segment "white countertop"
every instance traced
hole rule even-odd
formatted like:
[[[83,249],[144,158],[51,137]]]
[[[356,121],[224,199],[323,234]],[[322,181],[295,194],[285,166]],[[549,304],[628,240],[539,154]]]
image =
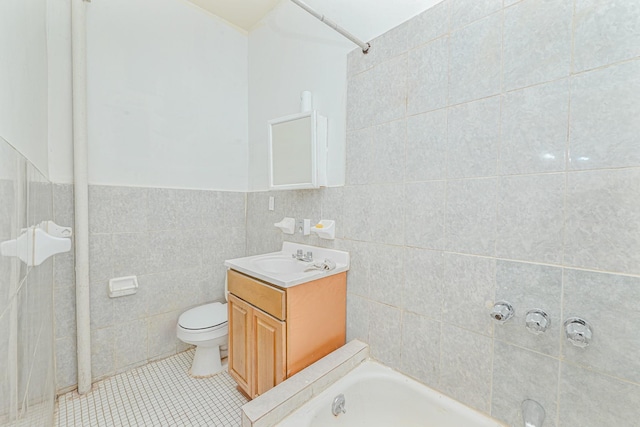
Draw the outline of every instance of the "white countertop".
[[[288,242],[284,242],[281,251],[228,260],[223,263],[229,268],[283,288],[287,288],[344,272],[349,270],[350,264],[350,256],[348,252]],[[305,254],[309,251],[313,253],[313,261],[320,261],[329,259],[336,263],[336,268],[330,271],[320,270],[303,271],[312,263],[295,260],[292,256],[300,248]],[[295,271],[273,271],[276,269],[263,268],[264,263],[271,260],[287,266],[286,270],[297,270]]]

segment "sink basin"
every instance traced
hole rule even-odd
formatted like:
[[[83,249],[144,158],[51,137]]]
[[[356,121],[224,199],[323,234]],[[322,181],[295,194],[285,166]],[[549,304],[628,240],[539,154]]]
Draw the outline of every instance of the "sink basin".
[[[274,255],[270,256],[265,256],[251,260],[251,262],[256,268],[268,273],[282,274],[283,273],[298,273],[303,272],[308,267],[309,263],[303,262],[286,255]]]
[[[281,251],[247,257],[225,260],[224,265],[229,268],[280,287],[286,288],[344,272],[348,270],[350,260],[348,252],[288,242],[284,242]],[[336,268],[330,271],[322,270],[313,270],[305,271],[311,263],[297,260],[291,256],[299,250],[303,250],[303,253],[312,252],[314,260],[330,259],[336,263]]]

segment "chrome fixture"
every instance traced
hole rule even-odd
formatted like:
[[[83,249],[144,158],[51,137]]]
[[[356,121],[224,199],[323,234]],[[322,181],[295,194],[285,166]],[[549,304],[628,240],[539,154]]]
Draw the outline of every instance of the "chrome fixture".
[[[542,310],[538,309],[533,309],[528,311],[525,317],[525,325],[528,331],[536,335],[544,333],[550,326],[550,319],[547,313]]]
[[[564,322],[565,333],[568,341],[576,347],[584,348],[588,346],[592,339],[592,328],[586,320],[576,317],[571,317]]]
[[[345,404],[345,398],[343,394],[340,394],[334,398],[332,405],[332,412],[334,416],[338,416],[338,415],[346,413]]]
[[[524,427],[542,427],[545,417],[545,411],[543,407],[537,402],[533,400],[528,399],[523,401],[521,405],[524,425]]]
[[[312,251],[307,251],[306,254],[303,254],[303,250],[302,249],[298,249],[296,253],[297,254],[292,254],[292,258],[305,262],[312,262],[313,260],[313,255]]]
[[[492,310],[490,314],[491,318],[492,318],[500,323],[504,323],[514,316],[515,312],[511,304],[505,301],[497,301],[494,305]]]

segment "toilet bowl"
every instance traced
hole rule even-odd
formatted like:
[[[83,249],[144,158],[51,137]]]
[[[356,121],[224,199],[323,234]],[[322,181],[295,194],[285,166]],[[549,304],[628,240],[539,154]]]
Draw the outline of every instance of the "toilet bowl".
[[[207,377],[215,374],[223,370],[221,359],[221,346],[226,353],[228,338],[227,303],[215,302],[195,307],[181,314],[178,320],[177,328],[177,337],[185,343],[195,345],[196,349],[192,365],[189,374],[194,377]]]

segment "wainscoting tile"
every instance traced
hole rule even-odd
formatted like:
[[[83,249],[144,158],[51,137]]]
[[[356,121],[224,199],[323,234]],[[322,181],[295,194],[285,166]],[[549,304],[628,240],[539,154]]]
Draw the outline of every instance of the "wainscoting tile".
[[[495,275],[496,263],[495,259],[477,257],[454,254],[445,254],[445,275],[443,295],[443,307],[442,316],[449,322],[472,331],[486,335],[491,335],[493,330],[492,321],[488,314],[493,303],[495,292]]]
[[[560,174],[501,177],[499,186],[496,253],[500,257],[521,260],[554,263],[558,264],[562,261],[565,175]]]
[[[443,35],[449,31],[450,0],[445,0],[430,8],[413,18],[407,22],[408,30],[408,49],[412,49]]]
[[[574,58],[573,71],[577,72],[640,56],[640,4],[634,1],[622,0],[580,0],[575,3],[575,25]]]
[[[369,301],[359,296],[349,292],[347,295],[347,343],[355,338],[364,342],[369,342],[369,323],[370,319],[369,312]]]
[[[483,255],[495,255],[496,223],[497,178],[486,178],[484,179],[453,180],[447,181],[446,221],[445,225],[446,235],[446,249],[449,251]]]
[[[471,0],[452,0],[451,23],[452,29],[455,30],[472,22],[484,17],[501,9],[502,7],[502,0],[487,0],[483,1]]]
[[[370,149],[373,143],[373,133],[374,127],[368,127],[348,132],[347,131],[346,144],[346,185],[354,185],[366,183],[370,180],[370,176],[373,172],[369,170],[369,165],[373,164],[376,154],[374,150]]]
[[[640,132],[640,123],[637,113],[640,108],[640,59],[630,62],[586,73],[573,78],[571,90],[570,153],[570,169],[614,168],[632,166],[640,166],[640,146],[637,142],[637,136]]]
[[[405,120],[397,120],[391,122],[350,133],[347,149],[347,158],[350,166],[347,171],[348,183],[352,185],[359,184],[393,183],[402,182],[404,173],[405,155],[406,125]]]
[[[640,322],[640,312],[637,305],[640,300],[640,278],[576,270],[566,269],[564,275],[563,318],[582,317],[590,323],[593,329],[593,341],[587,348],[581,349],[563,340],[562,354],[567,360],[610,375],[640,383],[640,330],[637,326]]]
[[[428,182],[409,183],[405,185],[404,214],[405,244],[409,246],[433,249],[443,249],[444,245],[445,196],[445,181],[430,181]]]
[[[372,300],[392,306],[400,308],[402,305],[402,290],[404,273],[403,258],[403,248],[398,246],[394,246],[378,244],[373,244],[369,246],[370,251],[367,254],[368,271],[369,295]]]
[[[551,0],[525,0],[512,7],[505,9],[504,14],[504,50],[503,85],[506,91],[568,76],[570,69],[572,33],[572,18],[573,6],[571,2]]]
[[[491,415],[504,421],[509,425],[516,426],[522,425],[521,403],[527,399],[533,399],[542,405],[546,412],[544,427],[556,427],[556,417],[559,364],[559,360],[497,341],[494,346],[492,402],[491,409]]]
[[[121,324],[115,326],[115,361],[117,370],[139,363],[147,359],[147,345],[148,341],[147,320],[135,320],[133,321]]]
[[[450,53],[449,104],[456,104],[497,94],[500,90],[501,55],[502,33],[502,13],[497,13],[474,23],[452,34],[450,42],[451,44]]]
[[[406,149],[405,172],[404,177],[406,182],[444,179],[446,175],[447,135],[447,111],[443,109],[407,118],[407,134]]]
[[[406,111],[407,55],[402,55],[380,64],[365,72],[356,75],[349,80],[347,94],[347,130],[354,130],[402,118]],[[373,86],[377,90],[370,90]]]
[[[500,150],[500,173],[504,175],[537,173],[559,171],[565,171],[567,144],[567,135],[569,100],[569,89],[567,79],[508,93],[504,95],[502,107],[502,123],[501,128],[502,138]]]
[[[498,154],[500,139],[500,97],[493,97],[450,108],[448,114],[447,177],[452,178],[496,176],[497,172]]]
[[[492,348],[492,338],[478,334],[443,323],[440,344],[442,349],[441,356],[439,388],[445,393],[465,404],[486,413],[490,411]]]
[[[444,273],[444,257],[443,252],[405,247],[404,252],[404,284],[402,290],[402,306],[404,310],[415,313],[437,320],[441,320]]]
[[[374,358],[391,367],[396,367],[400,363],[402,340],[401,341],[402,333],[401,310],[396,308],[375,302],[370,302],[369,342],[371,349],[371,353]]]
[[[640,194],[640,168],[569,173],[568,177],[565,248],[564,260],[566,265],[624,273],[640,274],[640,225],[637,220],[640,212],[640,200],[637,195]]]
[[[347,58],[348,71],[348,75],[352,76],[390,59],[403,53],[407,50],[408,31],[409,29],[406,24],[401,24],[370,41],[371,48],[367,54],[363,54],[362,49],[359,47],[350,52]]]
[[[449,42],[448,37],[441,37],[411,52],[408,59],[408,81],[407,104],[407,114],[414,114],[441,108],[447,106],[448,95],[447,78],[448,80]]]
[[[507,301],[515,308],[515,315],[510,321],[494,327],[494,336],[499,340],[504,341],[551,356],[558,357],[560,353],[560,342],[562,330],[562,269],[558,267],[498,260],[496,275],[496,301],[502,300]],[[525,330],[525,317],[527,312],[532,309],[540,309],[546,312],[550,318],[550,325],[547,331],[538,335],[532,334]]]
[[[440,344],[441,326],[440,322],[412,313],[404,312],[402,320],[402,354],[401,358],[400,369],[405,373],[432,387],[437,387],[440,373]]]
[[[572,427],[576,426],[585,427],[620,426],[626,426],[631,427],[636,425],[640,415],[637,403],[640,399],[640,386],[619,380],[564,362],[561,367],[559,405],[559,427]]]

